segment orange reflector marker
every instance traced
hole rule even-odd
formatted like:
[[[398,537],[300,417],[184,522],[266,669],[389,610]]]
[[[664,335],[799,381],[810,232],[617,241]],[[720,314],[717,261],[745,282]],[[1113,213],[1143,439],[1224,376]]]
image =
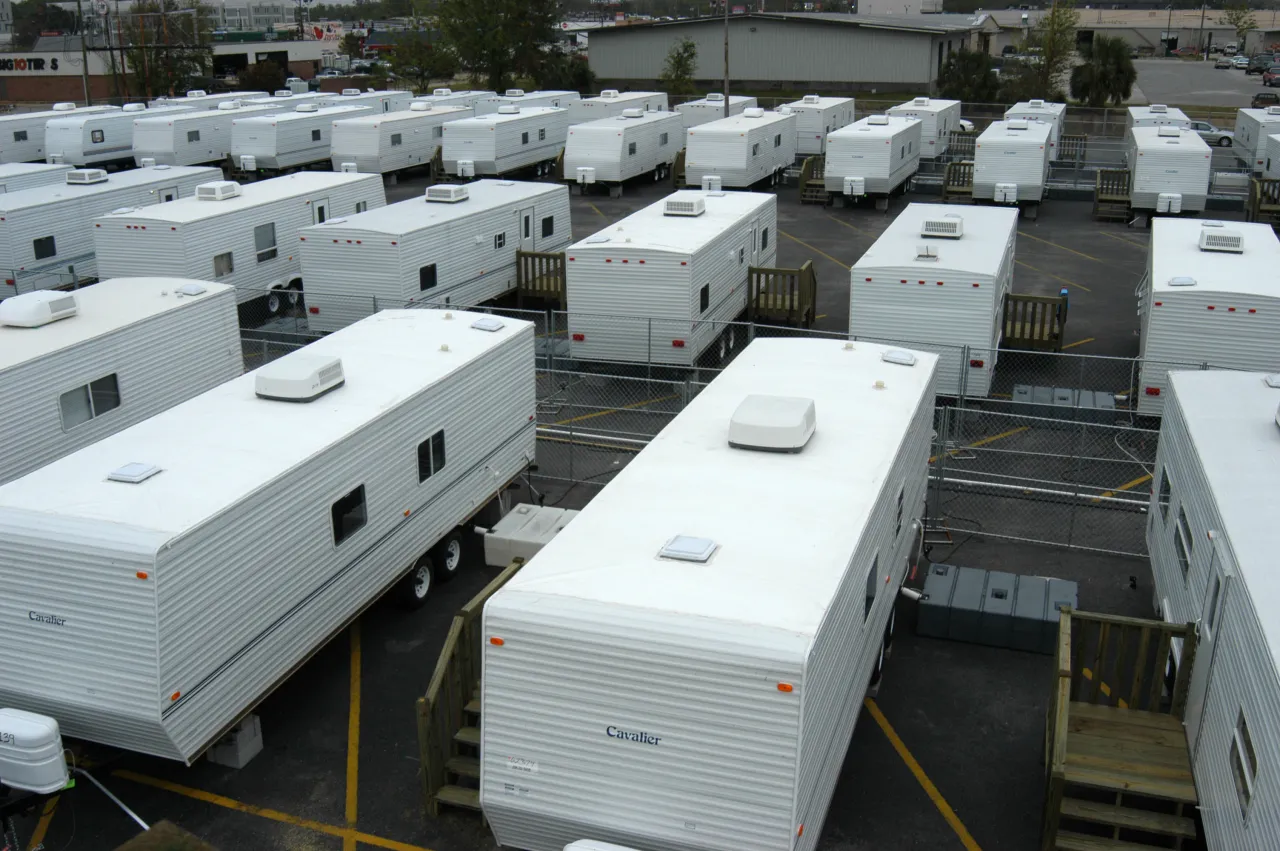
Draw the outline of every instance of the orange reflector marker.
[[[149,578],[149,574],[147,572],[139,571],[136,573],[136,577],[140,580],[146,580]]]
[[[504,639],[495,636],[489,639],[490,643],[495,646],[501,646],[505,644]]]
[[[177,701],[181,696],[181,691],[175,691],[171,696],[171,701]]]
[[[403,516],[407,517],[410,516],[411,510],[407,509],[403,511]]]
[[[804,825],[800,824],[797,831],[797,837],[802,837],[804,832]]]
[[[788,683],[778,683],[777,686],[778,691],[785,693],[789,693],[793,692],[793,686]]]

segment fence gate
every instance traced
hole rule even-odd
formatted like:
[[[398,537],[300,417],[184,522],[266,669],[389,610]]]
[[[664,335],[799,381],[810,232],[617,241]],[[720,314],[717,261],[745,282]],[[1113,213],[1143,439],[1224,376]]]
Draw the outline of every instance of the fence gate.
[[[948,148],[948,154],[957,157],[973,158],[976,148],[976,140],[979,134],[975,131],[951,131],[949,135]]]
[[[1128,169],[1099,169],[1096,174],[1095,195],[1092,216],[1096,219],[1128,219],[1131,211],[1130,195],[1132,176]]]
[[[1047,296],[1007,293],[1003,307],[1003,347],[1057,352],[1061,351],[1069,301],[1065,295]]]
[[[1250,183],[1250,187],[1246,210],[1246,220],[1252,222],[1270,223],[1274,226],[1280,223],[1280,179],[1269,179],[1253,178]]]
[[[973,192],[973,175],[974,165],[972,161],[953,161],[947,165],[944,179],[943,198],[944,202],[959,198],[972,198]]]
[[[557,308],[562,308],[565,300],[565,290],[566,272],[564,252],[541,252],[518,250],[516,255],[517,263],[517,301],[519,306],[523,306],[523,300],[527,297],[553,302]]]
[[[811,261],[807,261],[798,269],[751,267],[748,273],[748,321],[779,322],[794,326],[810,328],[814,320],[816,289],[816,278]]]

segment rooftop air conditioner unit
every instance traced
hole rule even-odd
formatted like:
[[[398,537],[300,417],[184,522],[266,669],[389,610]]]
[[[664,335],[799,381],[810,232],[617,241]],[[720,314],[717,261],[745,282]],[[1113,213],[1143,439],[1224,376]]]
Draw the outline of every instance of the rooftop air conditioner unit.
[[[1011,131],[1016,130],[1027,130],[1029,127],[1029,122],[1025,119],[1013,119],[1006,122],[1006,129]]]
[[[525,95],[524,89],[513,88],[505,90],[504,97],[519,98]]]
[[[705,96],[705,101],[715,103],[721,103],[726,99],[722,93],[710,93]]]
[[[123,104],[122,111],[127,112],[141,112],[147,110],[146,104],[136,103]]]
[[[1173,138],[1177,138],[1182,134],[1179,128],[1172,126],[1164,125],[1158,127],[1157,130],[1158,137]]]
[[[207,92],[204,90],[197,89],[193,90],[189,90],[185,93],[187,97],[203,97],[207,96]]]
[[[758,107],[752,107],[744,110],[743,115],[747,118],[759,118],[763,117],[765,110]]]
[[[290,89],[282,89],[280,90],[276,90],[272,93],[274,97],[292,97],[293,93]]]
[[[814,401],[809,398],[752,394],[746,397],[737,407],[731,417],[728,436],[729,445],[734,448],[773,452],[797,453],[803,449],[816,429],[816,414]]]
[[[890,124],[889,117],[886,115],[872,115],[867,118],[867,123],[871,125],[877,125],[882,126]]]
[[[452,94],[451,88],[437,88],[433,90],[433,96],[448,96]]]
[[[319,108],[317,104],[313,103],[301,103],[296,106],[296,111],[300,113],[312,113],[317,112]]]
[[[626,119],[633,119],[642,118],[646,115],[643,109],[633,108],[631,109],[624,109],[620,117]]]
[[[665,199],[663,214],[669,216],[695,217],[702,215],[705,211],[705,199],[697,196],[684,196]]]
[[[75,294],[51,290],[38,290],[6,298],[0,305],[0,324],[13,327],[34,328],[77,315],[78,308]]]
[[[410,111],[418,111],[422,112],[429,111],[434,107],[431,103],[425,101],[412,101],[409,107]]]
[[[467,200],[469,196],[468,187],[462,185],[446,184],[439,184],[427,187],[425,197],[427,202],[456,203]]]
[[[958,214],[945,214],[941,216],[926,218],[922,223],[920,233],[922,237],[935,237],[957,239],[963,237],[963,218]]]
[[[65,111],[72,111],[77,108],[76,104],[72,102],[60,102],[52,104],[52,110],[60,112]]]
[[[1266,107],[1266,113],[1270,115],[1280,115],[1280,105],[1274,105]]]
[[[912,105],[917,106],[928,106],[930,103],[930,99],[927,97],[917,97],[912,100]]]
[[[220,201],[240,196],[240,185],[234,181],[215,181],[209,183],[201,184],[196,187],[196,196],[199,200]]]
[[[1045,105],[1045,100],[1041,99],[1031,99],[1028,104],[1030,108],[1043,108]]]
[[[805,104],[815,105],[820,104],[821,100],[820,96],[815,94],[816,95],[804,95],[802,102]]]
[[[1202,251],[1210,251],[1232,253],[1244,253],[1244,237],[1241,231],[1222,228],[1202,228],[1199,236],[1198,245]]]
[[[1152,113],[1167,113],[1168,109],[1167,105],[1163,104],[1151,104],[1148,110]]]
[[[601,90],[599,97],[603,99],[609,99],[618,98],[620,94],[619,90],[609,89]]]
[[[219,103],[217,109],[226,111],[239,109],[242,105],[242,101],[238,100],[224,101]]]
[[[151,168],[156,166],[156,161],[154,157],[144,157],[139,159],[139,168]]]
[[[504,115],[517,114],[520,112],[520,108],[513,104],[504,104],[499,106],[497,112]]]
[[[346,97],[351,96],[357,96],[361,94],[361,90],[358,88],[343,88],[340,95]]]
[[[345,378],[341,359],[337,357],[299,352],[279,359],[258,369],[255,374],[255,393],[260,398],[278,401],[309,402],[343,385]]]
[[[101,169],[89,169],[74,169],[67,172],[65,182],[69,185],[87,185],[104,183],[108,181],[108,175],[106,171]]]

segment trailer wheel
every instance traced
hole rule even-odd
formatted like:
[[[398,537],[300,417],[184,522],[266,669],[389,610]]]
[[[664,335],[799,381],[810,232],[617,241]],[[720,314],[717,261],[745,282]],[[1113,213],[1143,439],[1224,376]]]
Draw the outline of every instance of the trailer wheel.
[[[896,622],[896,606],[892,606],[890,616],[886,626],[884,637],[884,645],[885,649],[891,648],[893,639]]]
[[[408,610],[415,610],[424,605],[430,593],[432,583],[434,568],[430,554],[424,554],[398,584],[396,588],[396,594],[401,605]]]
[[[447,582],[459,573],[462,564],[464,547],[461,533],[456,528],[443,538],[432,550],[432,557],[436,579],[441,582]]]
[[[282,290],[276,289],[270,291],[266,298],[266,303],[268,314],[272,316],[280,315],[283,312],[286,301]]]
[[[869,688],[876,688],[880,683],[882,676],[885,658],[885,648],[883,642],[882,644],[870,679]]]
[[[720,364],[726,360],[729,349],[729,346],[727,338],[728,334],[731,333],[731,329],[726,329],[720,336],[718,342],[718,351]]]

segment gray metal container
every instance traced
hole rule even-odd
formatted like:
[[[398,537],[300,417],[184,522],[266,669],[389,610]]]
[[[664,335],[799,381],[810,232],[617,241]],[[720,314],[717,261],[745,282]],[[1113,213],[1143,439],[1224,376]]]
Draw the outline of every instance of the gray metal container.
[[[1053,416],[1053,389],[1048,387],[1036,386],[1032,388],[1031,396],[1032,408],[1030,414],[1037,417],[1046,418]]]
[[[955,566],[938,563],[930,566],[926,575],[918,612],[917,634],[932,637],[947,638],[950,618],[951,599],[958,571]]]
[[[1017,581],[1017,575],[998,571],[990,571],[987,576],[980,620],[979,643],[999,647],[1010,647],[1012,640],[1012,619]]]
[[[953,592],[948,634],[949,639],[977,643],[980,639],[980,622],[987,577],[987,572],[979,569],[960,567],[957,571]]]
[[[1045,626],[1042,636],[1042,652],[1052,655],[1056,652],[1060,611],[1064,608],[1078,609],[1078,585],[1070,580],[1049,579],[1048,604],[1045,619]]]
[[[1012,613],[1012,633],[1010,646],[1014,649],[1030,652],[1043,652],[1043,638],[1048,608],[1048,592],[1049,580],[1041,577],[1022,576],[1018,578],[1015,604]]]

